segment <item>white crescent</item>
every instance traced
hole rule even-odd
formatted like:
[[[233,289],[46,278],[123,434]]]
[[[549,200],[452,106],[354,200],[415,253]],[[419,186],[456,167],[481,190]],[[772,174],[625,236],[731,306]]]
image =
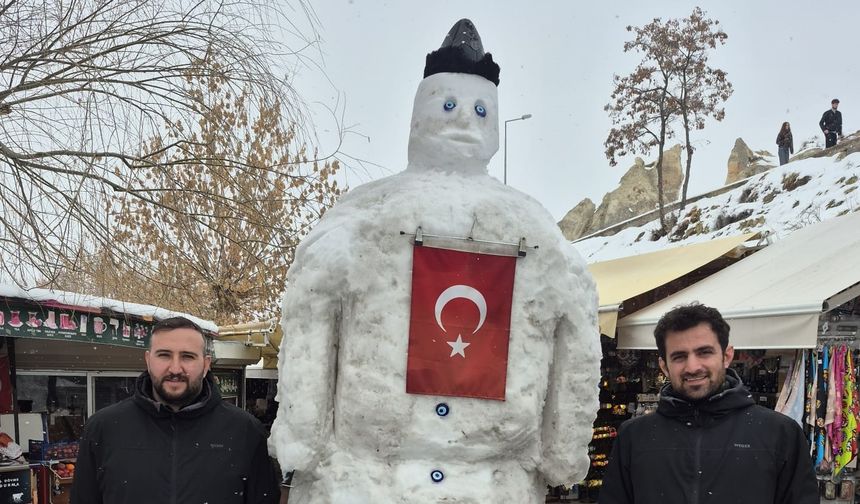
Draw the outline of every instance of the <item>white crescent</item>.
[[[455,299],[461,298],[470,300],[475,304],[479,311],[479,322],[472,334],[475,334],[482,326],[485,321],[487,313],[487,305],[484,296],[477,290],[472,287],[464,285],[455,285],[448,288],[440,294],[436,301],[435,308],[435,316],[438,326],[445,332],[447,332],[442,323],[441,318],[441,314],[447,303]]]

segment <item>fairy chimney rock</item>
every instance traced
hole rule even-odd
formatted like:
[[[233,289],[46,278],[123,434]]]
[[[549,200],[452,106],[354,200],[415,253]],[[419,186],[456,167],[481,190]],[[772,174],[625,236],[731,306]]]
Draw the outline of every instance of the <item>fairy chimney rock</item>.
[[[726,185],[744,179],[771,169],[775,166],[767,162],[766,158],[773,156],[765,151],[760,151],[756,152],[752,151],[742,138],[737,138],[734,146],[731,152],[727,165],[727,170]]]

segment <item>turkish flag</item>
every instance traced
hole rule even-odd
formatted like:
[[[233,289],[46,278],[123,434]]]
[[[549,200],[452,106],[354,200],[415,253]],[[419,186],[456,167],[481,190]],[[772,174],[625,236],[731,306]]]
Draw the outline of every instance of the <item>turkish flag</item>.
[[[516,258],[465,252],[421,246],[414,246],[413,253],[412,297],[406,380],[406,393],[468,397],[504,400],[506,380],[512,297]]]

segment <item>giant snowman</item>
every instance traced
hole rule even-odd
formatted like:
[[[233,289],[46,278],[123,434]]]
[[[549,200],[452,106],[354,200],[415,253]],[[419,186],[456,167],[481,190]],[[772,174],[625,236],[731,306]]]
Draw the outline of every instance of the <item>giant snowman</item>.
[[[351,504],[420,503],[544,503],[547,486],[580,482],[589,467],[587,449],[597,408],[600,357],[595,287],[583,261],[565,240],[550,215],[538,202],[488,176],[487,164],[498,149],[498,67],[484,50],[472,21],[463,19],[448,33],[441,49],[428,55],[424,75],[414,101],[406,171],[350,190],[324,217],[298,248],[283,303],[283,338],[279,358],[278,412],[269,443],[285,472],[294,471],[290,503]],[[416,244],[428,243],[432,237],[450,237],[451,249],[480,249],[481,244],[521,244],[508,299],[501,341],[490,344],[485,333],[495,310],[486,303],[496,282],[483,276],[484,286],[461,285],[429,272],[422,279],[443,284],[429,296],[428,317],[436,332],[416,336],[416,307],[413,271]],[[433,393],[434,381],[462,372],[480,375],[493,394]],[[414,344],[437,352],[445,371],[416,386],[410,367],[419,360]],[[445,317],[458,305],[469,330],[456,330]],[[503,363],[493,379],[484,373],[489,367],[478,358],[489,356]],[[475,256],[479,266],[494,260],[491,254]]]

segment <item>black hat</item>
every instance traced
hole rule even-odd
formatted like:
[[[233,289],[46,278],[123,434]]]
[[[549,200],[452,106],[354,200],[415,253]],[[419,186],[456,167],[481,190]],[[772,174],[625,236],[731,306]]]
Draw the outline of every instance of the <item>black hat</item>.
[[[840,103],[839,99],[834,98],[831,102],[831,104],[837,103],[836,104]]]
[[[424,72],[424,77],[443,72],[464,73],[472,74],[481,76],[498,86],[500,68],[493,60],[491,54],[484,52],[480,37],[472,21],[468,19],[461,19],[449,31],[439,49],[427,55]]]

